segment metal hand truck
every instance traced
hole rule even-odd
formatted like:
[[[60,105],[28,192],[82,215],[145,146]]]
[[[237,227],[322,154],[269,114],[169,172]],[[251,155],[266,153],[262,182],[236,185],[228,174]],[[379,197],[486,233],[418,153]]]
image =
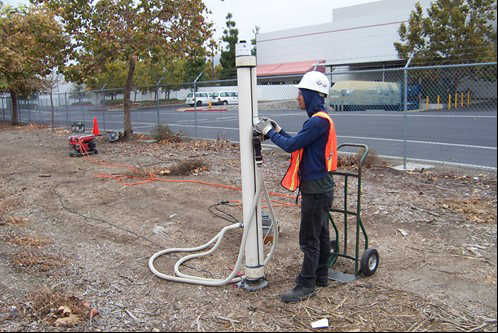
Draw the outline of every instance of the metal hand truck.
[[[343,144],[337,147],[338,152],[342,147],[355,147],[365,149],[358,164],[357,172],[348,172],[336,171],[332,174],[345,177],[344,186],[344,209],[336,209],[332,208],[329,212],[329,220],[333,227],[336,233],[335,240],[331,240],[331,255],[329,261],[329,279],[341,282],[351,282],[359,278],[362,272],[366,276],[372,276],[376,271],[379,264],[379,255],[376,249],[368,247],[368,236],[361,220],[360,214],[361,206],[361,182],[362,168],[369,151],[368,146],[359,144]],[[355,256],[348,255],[347,251],[348,229],[348,215],[356,216],[356,235]],[[349,177],[358,178],[357,201],[356,211],[348,211],[348,181]],[[336,262],[339,256],[349,259],[354,260],[355,264],[355,269],[354,274],[349,274],[336,271],[331,268]],[[340,252],[339,241],[339,230],[332,216],[331,212],[342,213],[344,217],[344,249],[342,253]],[[360,228],[364,238],[364,251],[360,258]]]

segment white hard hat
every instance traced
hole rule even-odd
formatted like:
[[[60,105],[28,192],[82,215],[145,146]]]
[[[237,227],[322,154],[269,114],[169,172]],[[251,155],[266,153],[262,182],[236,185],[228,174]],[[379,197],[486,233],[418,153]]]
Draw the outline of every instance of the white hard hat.
[[[299,88],[306,89],[318,92],[327,95],[329,94],[330,82],[326,75],[320,72],[316,71],[310,71],[304,75],[301,81],[296,87]]]

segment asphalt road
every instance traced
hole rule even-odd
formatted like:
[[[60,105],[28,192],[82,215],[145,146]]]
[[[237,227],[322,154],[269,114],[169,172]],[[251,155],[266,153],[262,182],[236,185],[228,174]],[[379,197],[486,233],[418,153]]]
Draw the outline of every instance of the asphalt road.
[[[397,112],[387,111],[335,112],[331,114],[335,124],[339,143],[358,143],[365,144],[379,156],[402,158],[406,154],[407,158],[422,163],[438,162],[497,169],[497,112],[495,108],[438,112]],[[181,131],[185,136],[212,139],[222,138],[235,142],[239,142],[238,111],[219,111],[179,112],[187,105],[176,105],[157,108],[149,108],[132,111],[132,126],[135,133],[148,133],[159,123],[169,126],[174,132]],[[88,130],[93,128],[93,120],[96,116],[100,131],[123,130],[123,111],[90,111],[73,109],[72,111],[60,110],[56,111],[56,123],[61,127],[76,121],[84,121]],[[298,133],[307,117],[304,112],[297,110],[275,111],[260,110],[259,115],[273,118],[290,134]],[[50,112],[46,110],[21,110],[21,119],[22,123],[33,122],[50,123]],[[271,141],[266,141],[265,146],[272,146]]]

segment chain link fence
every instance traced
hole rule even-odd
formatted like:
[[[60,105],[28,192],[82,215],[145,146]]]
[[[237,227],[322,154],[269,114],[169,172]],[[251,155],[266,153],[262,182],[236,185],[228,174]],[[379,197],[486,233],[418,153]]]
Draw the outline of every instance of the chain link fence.
[[[396,158],[421,163],[439,163],[492,169],[496,171],[497,159],[497,100],[496,63],[462,65],[377,69],[332,68],[328,74],[333,84],[326,103],[335,124],[339,143],[364,143],[380,157]],[[173,132],[180,132],[186,137],[238,141],[238,89],[236,80],[226,80],[135,88],[131,95],[132,107],[131,116],[134,133],[149,133],[159,124],[168,126]],[[69,129],[74,122],[83,121],[88,129],[93,128],[93,120],[97,119],[100,131],[123,131],[124,89],[104,89],[90,92],[48,94],[38,95],[30,99],[19,100],[19,119],[21,123],[40,123],[50,125],[53,119],[55,126]],[[273,118],[290,134],[298,133],[307,118],[306,113],[299,109],[296,102],[297,92],[295,86],[303,76],[281,76],[259,77],[257,91],[259,115]],[[12,102],[8,94],[0,95],[0,120],[11,121]],[[266,146],[274,145],[267,141]]]

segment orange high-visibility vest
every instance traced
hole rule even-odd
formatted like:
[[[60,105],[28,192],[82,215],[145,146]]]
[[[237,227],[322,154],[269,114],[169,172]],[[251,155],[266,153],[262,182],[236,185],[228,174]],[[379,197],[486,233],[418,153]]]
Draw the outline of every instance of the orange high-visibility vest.
[[[315,114],[313,116],[320,117],[329,121],[330,127],[325,152],[326,167],[328,172],[337,171],[337,142],[335,128],[333,121],[327,113],[322,111]],[[289,167],[284,177],[281,182],[281,185],[285,188],[291,191],[295,191],[299,187],[300,181],[298,173],[304,150],[304,148],[292,153]]]

